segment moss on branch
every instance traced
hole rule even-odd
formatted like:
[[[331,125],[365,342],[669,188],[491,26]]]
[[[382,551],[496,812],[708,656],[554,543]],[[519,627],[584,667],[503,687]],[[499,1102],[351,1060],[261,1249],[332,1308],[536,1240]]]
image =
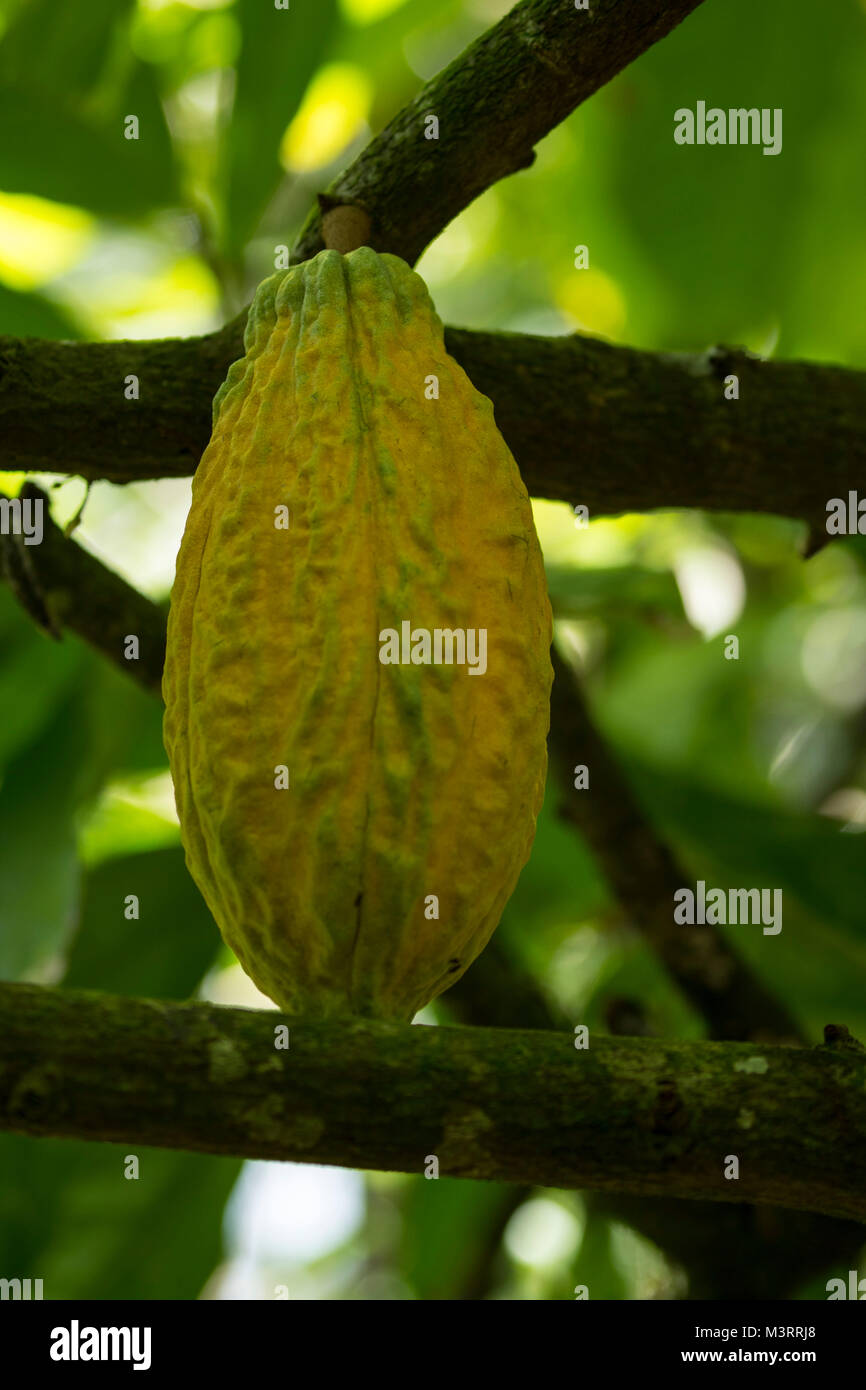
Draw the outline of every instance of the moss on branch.
[[[429,1154],[438,1156],[440,1175],[726,1202],[757,1201],[866,1221],[866,1054],[824,1045],[808,1049],[731,1043],[690,1043],[592,1036],[587,1050],[576,1049],[569,1033],[398,1025],[357,1020],[307,1022],[270,1012],[122,998],[19,984],[0,984],[0,1127],[31,1135],[50,1135],[420,1174]],[[289,1048],[275,1048],[275,1028],[289,1024]],[[731,1155],[739,1160],[739,1179],[725,1178]]]

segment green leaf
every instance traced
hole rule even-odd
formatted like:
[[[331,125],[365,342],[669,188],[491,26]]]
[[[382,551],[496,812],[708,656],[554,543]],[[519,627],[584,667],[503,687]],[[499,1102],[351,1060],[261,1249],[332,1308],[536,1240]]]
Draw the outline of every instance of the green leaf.
[[[163,706],[153,695],[136,684],[132,676],[100,656],[89,653],[89,682],[86,705],[90,751],[88,762],[90,792],[95,795],[109,774],[128,771],[155,772],[167,769],[167,760],[162,737]]]
[[[219,931],[186,868],[182,848],[174,847],[107,860],[89,872],[84,879],[79,927],[69,955],[64,987],[98,989],[118,994],[164,998],[188,998],[212,964],[220,948]],[[135,894],[139,900],[139,920],[127,920],[124,914],[126,897]]]
[[[35,627],[7,589],[3,586],[0,590],[0,733],[0,769],[33,741],[68,696],[81,672],[82,648],[73,642],[57,643]]]
[[[121,27],[133,8],[133,0],[89,0],[85,6],[78,0],[27,0],[3,36],[0,46],[0,72],[9,80],[26,73],[29,84],[51,90],[58,87],[68,95],[86,96],[97,83],[109,58]]]
[[[77,852],[77,821],[81,805],[92,800],[118,765],[135,762],[138,741],[164,766],[160,734],[161,713],[158,702],[146,696],[74,638],[55,644],[6,606],[13,601],[5,593],[0,604],[0,632],[5,660],[0,667],[0,705],[6,720],[0,727],[0,759],[5,754],[6,766],[0,790],[0,977],[13,979],[39,972],[64,948],[77,920],[80,874]]]
[[[862,835],[842,833],[837,823],[820,816],[757,805],[713,790],[698,781],[670,775],[629,758],[631,774],[642,801],[669,832],[697,858],[708,858],[729,876],[731,886],[778,886],[794,894],[804,910],[850,935],[862,950],[862,962],[866,966],[866,932],[862,909],[864,843]]]
[[[74,0],[32,0],[18,14],[0,43],[0,125],[17,133],[0,147],[0,185],[7,191],[29,193],[86,208],[104,216],[134,218],[177,201],[178,189],[172,146],[156,81],[156,69],[134,57],[129,44],[129,20],[135,8],[130,0],[94,0],[84,8]],[[139,119],[139,139],[125,139],[124,118],[133,114]]]
[[[227,253],[236,258],[251,236],[283,175],[277,154],[284,131],[297,110],[310,80],[314,75],[334,31],[337,15],[335,0],[300,0],[285,11],[255,0],[239,0],[236,8],[242,31],[242,45],[237,65],[234,107],[225,137],[226,220],[223,239]]]
[[[544,805],[538,818],[535,838],[529,859],[505,908],[500,933],[517,947],[523,960],[537,973],[547,964],[550,951],[558,943],[563,931],[609,907],[609,894],[595,859],[581,838],[558,814],[562,796],[558,774],[551,772],[548,776]]]
[[[44,968],[63,945],[74,920],[79,874],[73,816],[77,802],[76,784],[82,749],[83,733],[80,712],[73,700],[7,767],[0,793],[0,977],[14,979]]]
[[[16,131],[16,138],[0,143],[0,184],[6,191],[33,194],[67,204],[78,205],[105,216],[132,217],[148,212],[164,191],[160,179],[155,176],[154,149],[162,148],[162,137],[143,121],[140,140],[124,140],[122,119],[118,117],[108,126],[90,121],[69,110],[61,97],[36,94],[34,90],[1,82],[0,87],[0,128]]]
[[[862,167],[866,93],[861,77],[866,56],[866,26],[857,4],[831,6],[817,27],[813,0],[787,0],[783,24],[773,6],[756,6],[749,0],[730,0],[723,6],[706,4],[599,94],[575,119],[590,149],[599,148],[598,174],[617,208],[623,242],[640,249],[656,287],[673,287],[663,319],[663,339],[652,346],[701,349],[712,343],[738,343],[751,336],[754,344],[778,327],[781,356],[837,357],[859,363],[865,360],[861,325],[866,307],[866,267],[862,253],[862,230],[866,209],[866,183],[850,173]],[[782,153],[766,157],[760,146],[678,146],[673,139],[674,111],[694,107],[700,98],[710,107],[783,110]],[[604,267],[615,270],[626,258],[584,220],[581,240],[604,247]],[[809,102],[801,99],[808,33]],[[590,210],[595,199],[581,179],[580,203]]]
[[[119,1145],[28,1138],[5,1133],[0,1136],[0,1267],[8,1277],[43,1278],[43,1298],[50,1299],[194,1300],[222,1257],[222,1212],[241,1167],[239,1160],[147,1148],[133,1144]],[[125,1159],[131,1153],[139,1159],[139,1178],[124,1177]]]
[[[511,1189],[506,1185],[448,1178],[432,1181],[419,1176],[410,1186],[403,1203],[404,1235],[400,1259],[404,1276],[420,1300],[448,1300],[474,1296],[478,1279],[485,1280],[489,1260],[494,1257],[501,1238],[503,1223],[512,1210]]]
[[[122,99],[122,109],[118,112],[117,130],[121,133],[116,137],[114,123],[110,127],[112,142],[119,146],[121,159],[126,163],[125,179],[137,181],[136,196],[147,210],[178,204],[181,198],[173,145],[166,120],[157,79],[157,69],[141,61],[132,68]],[[122,119],[131,114],[139,118],[139,137],[136,141],[123,138]]]
[[[620,1269],[614,1257],[611,1239],[611,1222],[594,1209],[591,1199],[586,1205],[586,1224],[570,1274],[567,1285],[562,1288],[561,1297],[575,1299],[574,1289],[579,1285],[585,1285],[591,1302],[606,1300],[621,1301],[627,1297],[628,1290]]]
[[[653,615],[662,612],[671,617],[682,618],[682,601],[674,576],[668,571],[656,571],[636,565],[625,565],[602,568],[581,567],[548,563],[545,567],[549,594],[556,619],[596,616],[602,604],[607,617],[622,611],[638,613],[647,610]]]
[[[80,327],[64,307],[37,293],[21,292],[0,284],[0,330],[5,335],[20,337],[36,337],[66,340],[78,340],[84,336]]]

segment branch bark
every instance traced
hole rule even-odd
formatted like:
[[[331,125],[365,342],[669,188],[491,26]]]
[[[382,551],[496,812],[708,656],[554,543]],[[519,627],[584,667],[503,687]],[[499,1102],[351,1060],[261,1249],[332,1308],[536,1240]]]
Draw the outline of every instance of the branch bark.
[[[149,478],[192,475],[211,433],[211,402],[233,361],[242,355],[246,311],[217,332],[194,338],[84,344],[33,339],[0,338],[0,466],[3,470],[42,471],[77,474],[89,480],[104,479],[119,483]],[[140,400],[125,399],[125,378],[131,374],[140,380]]]
[[[638,1197],[623,1193],[594,1193],[589,1200],[604,1215],[634,1228],[681,1264],[688,1277],[689,1299],[776,1299],[795,1296],[804,1283],[837,1266],[848,1270],[865,1240],[861,1224],[819,1214],[751,1204],[734,1206],[708,1201]],[[496,934],[472,968],[440,1001],[449,1014],[467,1026],[561,1029],[564,1022],[554,1013],[534,978],[514,969]],[[532,1189],[511,1186],[503,1188],[501,1212],[503,1220],[519,1208]],[[629,1030],[617,1027],[608,1010],[608,1027],[612,1033],[629,1036]]]
[[[16,536],[2,537],[3,575],[26,610],[50,635],[59,638],[64,628],[74,632],[107,659],[133,677],[145,689],[161,698],[161,681],[165,658],[167,609],[150,600],[62,531],[51,518],[49,499],[34,483],[26,482],[19,496],[43,502],[43,537],[39,546],[28,547]],[[139,657],[135,660],[125,657],[126,641],[131,634],[139,639]]]
[[[534,162],[534,145],[582,103],[695,10],[702,0],[594,0],[590,10],[577,11],[572,0],[523,0],[430,81],[327,189],[328,202],[359,203],[372,217],[369,245],[394,253],[413,264],[442,229],[485,189]],[[324,248],[320,210],[315,210],[302,230],[291,259],[302,262]],[[425,119],[430,113],[439,119],[438,139],[425,139]]]
[[[826,501],[856,486],[866,460],[866,375],[831,366],[761,362],[743,352],[721,348],[694,356],[642,352],[576,336],[555,339],[446,329],[447,348],[496,407],[497,420],[533,495],[584,504],[595,514],[682,507],[769,512],[804,519],[817,539],[823,531]],[[373,217],[372,244],[414,261],[427,243],[486,187],[531,162],[533,144],[581,102],[694,10],[701,0],[594,0],[590,11],[577,11],[565,0],[524,0],[426,86],[330,187],[326,204],[359,202]],[[88,479],[129,480],[192,474],[209,436],[211,402],[231,363],[242,354],[243,314],[213,334],[184,340],[82,344],[0,338],[0,469],[76,473]],[[294,261],[322,250],[321,210],[315,210],[294,246]],[[725,401],[721,383],[730,373],[740,377],[740,400]],[[431,112],[440,118],[440,140],[423,140],[424,117]],[[140,400],[124,399],[126,376],[140,378]],[[507,121],[489,93],[507,92]],[[814,458],[822,459],[823,482],[814,482]]]
[[[826,540],[826,502],[862,485],[866,456],[866,374],[835,366],[757,360],[744,352],[718,350],[696,356],[649,353],[575,335],[551,338],[447,328],[445,344],[479,389],[494,402],[497,422],[533,496],[587,505],[592,515],[681,507],[773,513],[801,519]],[[243,315],[216,333],[200,338],[95,344],[0,339],[0,469],[61,472],[117,482],[193,473],[210,435],[212,398],[242,348]],[[740,400],[725,400],[722,381],[732,372],[740,378]],[[127,402],[122,391],[127,374],[139,376],[141,399]]]
[[[0,984],[0,1128],[37,1136],[58,1136],[419,1174],[428,1155],[437,1154],[443,1176],[730,1202],[756,1201],[866,1221],[866,1051],[827,1044],[810,1049],[593,1037],[587,1050],[576,1050],[569,1034],[405,1026],[352,1019],[326,1023],[293,1020],[276,1013],[131,999],[18,984]],[[275,1048],[275,1027],[290,1024],[290,1050]],[[739,1180],[724,1178],[728,1154],[740,1158]]]

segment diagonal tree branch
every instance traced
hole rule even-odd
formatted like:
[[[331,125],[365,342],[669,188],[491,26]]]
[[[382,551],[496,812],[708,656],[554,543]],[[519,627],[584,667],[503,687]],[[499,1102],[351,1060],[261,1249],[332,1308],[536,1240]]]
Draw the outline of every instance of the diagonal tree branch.
[[[3,573],[21,603],[52,636],[59,637],[64,628],[73,632],[153,694],[160,695],[165,654],[167,609],[147,598],[61,530],[52,519],[46,494],[30,481],[21,490],[20,498],[43,501],[43,537],[39,546],[26,547],[18,537],[6,536]],[[128,636],[138,637],[139,655],[135,661],[124,656]],[[8,563],[9,550],[13,547],[18,563]]]
[[[349,1019],[325,1023],[290,1019],[276,1013],[140,1000],[4,983],[0,988],[0,1127],[35,1136],[62,1136],[419,1174],[429,1154],[438,1156],[440,1175],[726,1202],[756,1201],[866,1221],[866,1050],[827,1044],[811,1049],[594,1037],[586,1050],[576,1049],[569,1034],[409,1026]],[[277,1048],[275,1029],[290,1024],[289,1050]],[[732,1154],[740,1160],[738,1180],[724,1177]]]
[[[653,833],[622,772],[593,724],[574,674],[554,649],[553,660],[555,675],[551,701],[551,750],[558,766],[561,788],[572,788],[572,770],[578,762],[589,767],[590,788],[561,796],[562,815],[580,830],[602,865],[617,898],[681,990],[707,1023],[712,1038],[796,1041],[801,1030],[787,1008],[750,971],[715,925],[697,928],[674,922],[674,894],[683,884],[683,876],[666,844]]]
[[[327,190],[332,201],[361,204],[372,218],[371,246],[397,254],[411,264],[452,219],[488,187],[533,163],[535,144],[580,105],[696,9],[702,0],[593,0],[590,9],[578,10],[572,0],[523,0],[425,86]],[[302,230],[292,260],[307,260],[323,248],[321,213],[316,209]],[[429,114],[439,118],[438,138],[426,138],[424,124]]]

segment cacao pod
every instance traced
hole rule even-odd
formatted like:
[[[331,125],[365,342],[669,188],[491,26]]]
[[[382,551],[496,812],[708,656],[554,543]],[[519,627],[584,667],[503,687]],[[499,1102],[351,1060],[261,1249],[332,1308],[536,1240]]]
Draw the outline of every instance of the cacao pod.
[[[530,503],[514,460],[494,424],[492,407],[444,350],[443,330],[423,281],[401,259],[362,248],[344,256],[332,250],[263,282],[250,308],[242,357],[214,399],[213,435],[198,467],[172,593],[164,683],[165,735],[187,863],[228,945],[262,991],[291,1013],[314,1017],[350,1013],[406,1020],[459,977],[487,943],[528,856],[544,791],[550,684],[551,613]]]

